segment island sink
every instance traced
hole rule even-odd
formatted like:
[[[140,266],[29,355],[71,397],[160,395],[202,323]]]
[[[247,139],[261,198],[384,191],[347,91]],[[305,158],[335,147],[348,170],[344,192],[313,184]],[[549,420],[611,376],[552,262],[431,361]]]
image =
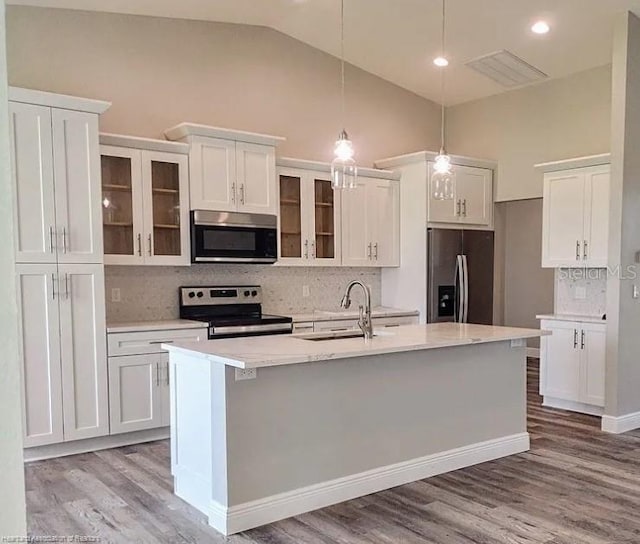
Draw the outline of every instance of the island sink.
[[[363,332],[359,330],[347,330],[345,331],[333,331],[295,335],[296,338],[311,341],[321,341],[345,339],[358,338],[366,339]],[[385,331],[373,331],[373,337],[388,336],[392,336],[393,333]]]

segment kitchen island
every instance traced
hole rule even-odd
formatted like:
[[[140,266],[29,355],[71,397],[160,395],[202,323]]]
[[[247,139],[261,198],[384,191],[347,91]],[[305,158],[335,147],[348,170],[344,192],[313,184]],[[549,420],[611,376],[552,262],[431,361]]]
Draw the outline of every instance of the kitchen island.
[[[529,450],[529,438],[526,428],[526,364],[525,339],[544,334],[538,330],[451,323],[405,326],[377,332],[373,339],[353,338],[328,339],[314,334],[225,339],[162,346],[170,352],[171,384],[171,455],[176,494],[208,516],[210,525],[227,535],[297,514],[434,475]]]

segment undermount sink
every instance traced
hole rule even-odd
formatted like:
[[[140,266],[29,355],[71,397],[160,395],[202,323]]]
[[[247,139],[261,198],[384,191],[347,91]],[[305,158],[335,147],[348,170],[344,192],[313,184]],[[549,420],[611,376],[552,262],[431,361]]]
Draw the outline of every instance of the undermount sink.
[[[295,335],[295,337],[305,340],[314,341],[321,341],[345,339],[358,338],[364,339],[364,334],[359,330],[348,330],[346,331],[332,331],[313,333]],[[374,331],[373,337],[389,336],[393,336],[394,333],[386,331]]]

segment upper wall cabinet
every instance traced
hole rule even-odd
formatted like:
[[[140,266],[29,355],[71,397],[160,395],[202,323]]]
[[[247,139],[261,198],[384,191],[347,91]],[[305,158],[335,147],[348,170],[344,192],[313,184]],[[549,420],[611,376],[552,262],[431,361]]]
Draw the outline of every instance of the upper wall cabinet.
[[[189,206],[188,145],[178,143],[107,134],[101,134],[102,201],[103,217],[105,263],[125,265],[190,265],[189,227]]]
[[[608,254],[609,195],[610,164],[595,165],[546,172],[544,176],[543,205],[542,264],[546,268],[569,267],[606,267]],[[567,161],[568,166],[576,161]],[[549,166],[540,164],[541,169]],[[562,165],[566,163],[554,163]]]
[[[275,157],[275,148],[284,138],[239,131],[235,131],[202,125],[183,123],[166,131],[167,139],[180,141],[190,145],[189,157],[190,175],[190,209],[197,210],[226,211],[277,215],[278,211]]]
[[[16,263],[101,263],[103,258],[100,199],[100,172],[98,142],[98,115],[109,107],[109,103],[11,87],[9,92],[12,170],[15,205],[15,233]]]
[[[428,184],[429,188],[427,200],[427,217],[428,223],[466,226],[491,227],[493,222],[493,170],[469,166],[454,165],[455,176],[453,185],[454,195],[453,200],[437,200],[433,198],[433,187],[431,187],[431,178],[433,162],[428,162]]]

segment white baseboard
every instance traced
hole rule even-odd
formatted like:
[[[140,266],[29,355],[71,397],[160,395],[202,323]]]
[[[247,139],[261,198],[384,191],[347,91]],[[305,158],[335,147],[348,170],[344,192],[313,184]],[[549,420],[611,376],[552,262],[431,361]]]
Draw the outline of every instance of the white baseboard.
[[[227,507],[216,502],[211,502],[208,514],[209,524],[223,534],[229,535],[310,511],[408,483],[477,464],[526,451],[530,448],[529,434],[525,432],[454,449],[340,478],[238,505]]]
[[[602,431],[614,434],[619,434],[640,428],[640,412],[633,413],[618,417],[605,415],[602,416],[602,423],[601,427]]]
[[[24,449],[23,453],[24,461],[29,462],[83,453],[153,441],[165,439],[169,438],[169,427],[132,432],[80,440],[27,448]]]
[[[604,409],[601,407],[587,404],[544,396],[542,406],[547,407],[565,410],[596,416],[602,416]]]
[[[527,347],[526,350],[526,356],[529,357],[536,358],[540,358],[540,350],[539,348]]]

